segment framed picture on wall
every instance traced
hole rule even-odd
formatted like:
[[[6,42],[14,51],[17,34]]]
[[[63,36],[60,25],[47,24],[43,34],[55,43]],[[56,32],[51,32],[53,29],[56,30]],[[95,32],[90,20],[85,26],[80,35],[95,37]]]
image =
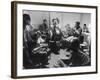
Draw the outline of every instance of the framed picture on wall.
[[[66,4],[46,3],[29,2],[17,1],[13,1],[11,4],[11,52],[11,77],[14,78],[38,77],[57,76],[81,74],[86,74],[97,73],[97,6],[79,5]]]

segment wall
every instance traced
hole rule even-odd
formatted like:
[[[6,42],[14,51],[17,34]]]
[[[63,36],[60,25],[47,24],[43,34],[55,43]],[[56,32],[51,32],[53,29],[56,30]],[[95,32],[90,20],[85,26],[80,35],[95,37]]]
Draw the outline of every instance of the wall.
[[[83,27],[83,24],[87,24],[87,26],[91,23],[90,19],[91,21],[91,14],[87,13],[79,13],[65,12],[50,12],[42,11],[38,11],[24,10],[23,13],[29,14],[31,18],[31,23],[33,27],[37,27],[41,24],[43,23],[43,19],[46,19],[48,23],[48,26],[52,25],[52,19],[57,18],[59,19],[59,27],[63,30],[65,30],[65,26],[68,24],[70,24],[70,27],[74,27],[75,26],[75,22],[78,21],[80,22],[82,27]]]
[[[89,26],[91,23],[91,14],[87,13],[83,13],[82,15],[81,13],[81,25],[82,27],[84,23],[85,24],[89,27]]]
[[[75,22],[78,21],[80,21],[81,14],[77,13],[63,13],[63,26],[67,25],[65,24],[70,24],[71,27],[74,27],[75,26]],[[62,28],[65,29],[65,27]]]
[[[11,0],[0,0],[0,80],[15,80],[13,79],[10,78],[11,68]],[[32,79],[34,78],[20,79],[23,80],[100,80],[100,69],[97,70],[99,70],[98,74],[94,74],[80,75],[67,76],[53,77],[37,78]],[[99,10],[98,8],[99,11],[98,14],[100,14],[100,1],[98,0],[31,0],[29,1],[45,2],[57,3],[72,4],[87,5],[97,5],[99,6]],[[100,68],[100,54],[98,54],[98,58],[99,56],[98,61],[98,68]],[[99,35],[98,38],[98,47],[100,47],[100,37]],[[100,27],[98,27],[98,34],[100,35]],[[100,16],[98,16],[98,19],[100,23]],[[98,53],[100,52],[100,49],[98,49]],[[100,26],[100,24],[97,25]]]

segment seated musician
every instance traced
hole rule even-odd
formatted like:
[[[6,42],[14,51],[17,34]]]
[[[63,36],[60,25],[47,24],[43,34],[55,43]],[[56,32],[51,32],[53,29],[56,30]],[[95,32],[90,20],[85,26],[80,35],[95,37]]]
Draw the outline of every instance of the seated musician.
[[[60,54],[58,55],[52,53],[51,58],[51,60],[49,60],[49,65],[47,66],[52,67],[57,67],[55,68],[62,67],[66,67],[71,66],[69,67],[80,66],[87,66],[88,65],[89,67],[90,63],[89,55],[88,55],[84,53],[79,50],[79,42],[77,38],[78,37],[70,37],[66,40],[61,42],[61,46],[58,52]]]

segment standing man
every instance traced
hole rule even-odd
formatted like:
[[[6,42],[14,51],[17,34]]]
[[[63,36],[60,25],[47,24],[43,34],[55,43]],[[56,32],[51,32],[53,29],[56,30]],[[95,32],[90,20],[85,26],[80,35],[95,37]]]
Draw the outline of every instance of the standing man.
[[[50,30],[49,29],[50,37],[50,42],[49,40],[50,44],[50,47],[52,52],[56,54],[60,54],[58,52],[60,46],[60,42],[62,38],[62,34],[63,35],[60,29],[59,28],[58,23],[59,25],[59,19],[58,18],[54,18],[53,20],[52,18],[52,23],[53,23]]]
[[[75,24],[74,31],[75,29],[75,37],[78,37],[80,43],[83,43],[84,39],[83,35],[82,34],[82,28],[80,26],[80,22],[77,21]]]
[[[82,34],[82,28],[80,26],[80,22],[77,21],[75,24],[75,27],[74,27],[76,35],[78,36]]]
[[[31,19],[29,15],[27,14],[23,14],[23,66],[25,69],[32,68],[33,63],[32,65],[31,53],[30,48],[31,50],[31,45],[32,39],[31,35],[32,31],[30,30],[32,30],[32,26],[30,25]]]
[[[41,31],[45,31],[44,32],[48,30],[48,26],[46,18],[45,20],[44,18],[43,22],[39,27],[40,32]]]

